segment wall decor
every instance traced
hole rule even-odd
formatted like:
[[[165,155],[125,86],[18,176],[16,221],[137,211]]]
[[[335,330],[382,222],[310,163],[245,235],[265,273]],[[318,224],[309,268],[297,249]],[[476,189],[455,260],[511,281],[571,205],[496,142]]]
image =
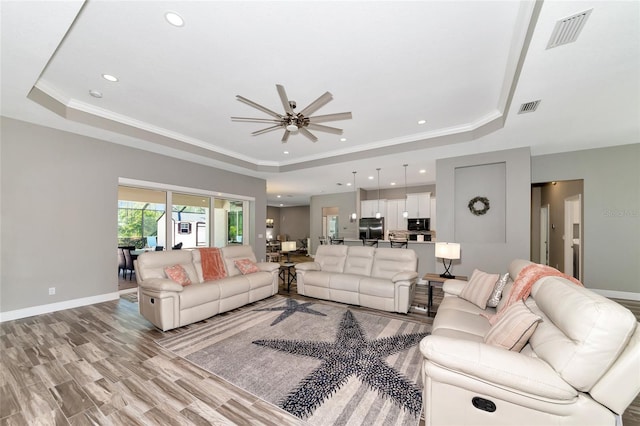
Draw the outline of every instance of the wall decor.
[[[469,201],[468,206],[470,212],[476,216],[480,216],[486,214],[490,207],[490,203],[488,198],[484,197],[476,196]],[[478,208],[475,204],[479,204]]]

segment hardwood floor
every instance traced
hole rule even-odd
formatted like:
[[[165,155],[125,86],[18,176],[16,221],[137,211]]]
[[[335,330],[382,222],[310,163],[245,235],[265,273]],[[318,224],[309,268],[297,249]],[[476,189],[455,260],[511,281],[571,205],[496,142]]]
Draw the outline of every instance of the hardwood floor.
[[[7,322],[0,324],[0,425],[29,425],[33,424],[70,425],[98,424],[105,425],[156,425],[160,424],[197,425],[215,424],[220,425],[292,425],[303,424],[299,420],[157,346],[153,341],[157,338],[174,332],[161,333],[138,314],[138,305],[125,299],[114,301]],[[640,402],[637,398],[624,417],[624,425],[638,425]],[[415,311],[408,316],[414,320],[432,323],[433,319]],[[426,287],[418,287],[417,303],[426,303]],[[437,288],[433,296],[435,309],[443,295]],[[302,299],[296,293],[294,284],[290,296]],[[636,316],[640,310],[640,303],[635,302]],[[290,294],[281,286],[280,294]],[[386,315],[406,317],[400,314],[386,313]]]

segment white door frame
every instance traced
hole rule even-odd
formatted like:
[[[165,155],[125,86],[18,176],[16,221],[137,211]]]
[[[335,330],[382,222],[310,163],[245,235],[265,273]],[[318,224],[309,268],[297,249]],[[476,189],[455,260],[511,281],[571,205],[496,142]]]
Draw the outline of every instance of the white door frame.
[[[582,230],[581,193],[564,199],[564,233],[563,237],[564,253],[564,273],[570,276],[574,276],[573,258],[574,248],[574,244],[578,244],[580,257],[584,251],[582,244]],[[578,258],[578,270],[576,275],[578,280],[582,280],[582,262]],[[577,223],[579,230],[578,235],[573,235],[573,225]]]
[[[549,265],[549,228],[550,218],[549,214],[550,206],[551,205],[548,204],[541,206],[540,211],[540,255],[539,259],[540,263],[545,265]]]

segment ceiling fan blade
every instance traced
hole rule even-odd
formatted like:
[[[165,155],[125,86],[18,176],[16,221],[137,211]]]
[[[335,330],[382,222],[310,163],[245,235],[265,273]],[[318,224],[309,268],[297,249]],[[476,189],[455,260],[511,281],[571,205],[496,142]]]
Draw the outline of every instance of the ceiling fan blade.
[[[291,132],[287,130],[286,129],[281,140],[282,143],[286,143],[288,140],[289,136]]]
[[[338,113],[308,117],[309,121],[312,123],[318,123],[332,121],[336,121],[343,120],[352,119],[352,112],[344,112],[342,113]]]
[[[332,100],[332,95],[330,92],[326,92],[301,111],[298,113],[304,116],[308,116],[325,105]]]
[[[285,89],[282,85],[277,84],[276,87],[282,103],[285,111],[293,116],[294,114],[293,110],[289,102]]]
[[[250,100],[239,95],[235,97],[240,101],[255,108],[264,112],[276,118],[281,119],[283,118],[283,116],[269,109]]]
[[[267,128],[256,131],[251,133],[253,136],[258,135],[272,131],[282,128],[282,126],[280,125],[276,125]]]
[[[282,121],[280,120],[264,118],[258,118],[238,117],[231,117],[232,121],[246,122],[267,123],[279,123]]]
[[[306,126],[310,129],[329,133],[338,134],[340,135],[343,134],[343,130],[338,128],[323,125],[311,123],[310,123]]]
[[[308,138],[313,142],[315,143],[318,140],[316,136],[315,136],[305,128],[303,127],[301,127],[298,129],[300,133]]]

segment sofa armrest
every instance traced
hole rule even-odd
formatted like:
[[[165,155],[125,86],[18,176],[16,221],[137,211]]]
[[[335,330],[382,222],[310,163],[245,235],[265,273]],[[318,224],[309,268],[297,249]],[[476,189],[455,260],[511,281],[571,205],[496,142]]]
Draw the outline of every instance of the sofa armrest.
[[[272,272],[280,269],[280,265],[279,263],[269,262],[260,262],[255,264],[257,265],[257,266],[260,271],[268,272]]]
[[[402,271],[393,275],[391,279],[392,282],[405,281],[409,281],[416,280],[418,276],[418,273],[414,271]]]
[[[179,284],[172,280],[163,278],[152,278],[140,282],[140,287],[151,290],[156,291],[165,291],[182,292],[184,288],[181,284]]]
[[[562,379],[555,370],[540,358],[532,357],[479,342],[434,335],[424,337],[420,344],[420,350],[425,358],[436,366],[432,367],[425,363],[425,374],[430,375],[429,369],[438,367],[455,372],[472,380],[492,384],[497,387],[507,388],[530,395],[558,400],[573,400],[578,394],[576,390]]]
[[[320,271],[321,269],[320,264],[316,262],[305,262],[294,265],[297,272],[300,271]]]
[[[467,281],[465,281],[454,279],[446,279],[443,284],[443,291],[448,294],[452,295],[459,296],[462,291],[467,284]]]

